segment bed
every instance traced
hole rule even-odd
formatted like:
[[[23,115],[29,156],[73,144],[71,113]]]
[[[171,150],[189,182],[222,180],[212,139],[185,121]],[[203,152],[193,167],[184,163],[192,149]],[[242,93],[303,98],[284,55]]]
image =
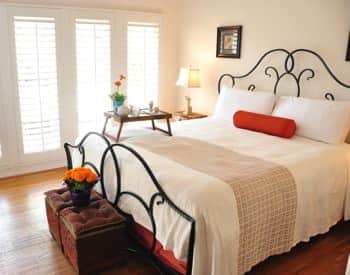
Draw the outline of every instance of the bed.
[[[75,146],[65,144],[68,160],[68,167],[88,165],[94,168],[101,176],[100,192],[120,211],[134,222],[134,229],[142,243],[165,265],[182,274],[242,274],[250,270],[253,266],[271,255],[287,252],[296,244],[318,234],[327,232],[331,226],[343,219],[350,219],[350,144],[329,144],[297,136],[290,140],[232,127],[232,121],[224,121],[213,116],[205,119],[182,122],[173,127],[174,137],[151,135],[129,139],[120,144],[112,144],[104,137],[96,133],[89,133]],[[298,50],[291,52],[281,49],[266,52],[251,71],[241,76],[223,75],[219,81],[219,91],[223,78],[230,78],[235,86],[235,80],[251,75],[268,55],[278,53],[285,54],[284,74],[278,73],[277,68],[266,66],[265,74],[271,77],[271,72],[276,73],[276,82],[272,92],[277,93],[279,83],[285,75],[294,76],[297,86],[297,96],[301,95],[301,80],[304,73],[309,73],[308,80],[316,74],[309,67],[298,74],[293,73],[296,53],[305,52],[316,56],[338,84],[350,88],[336,78],[322,58],[310,50]],[[326,98],[334,101],[334,95],[328,92]],[[252,83],[248,90],[256,89]]]

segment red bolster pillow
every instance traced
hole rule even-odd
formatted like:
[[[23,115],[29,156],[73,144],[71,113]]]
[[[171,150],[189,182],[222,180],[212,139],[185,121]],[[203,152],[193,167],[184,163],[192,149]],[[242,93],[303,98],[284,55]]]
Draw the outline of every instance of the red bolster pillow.
[[[236,127],[239,128],[260,132],[280,137],[285,138],[291,138],[295,134],[296,128],[296,124],[294,120],[285,118],[255,113],[244,111],[237,111],[233,116],[233,122]]]

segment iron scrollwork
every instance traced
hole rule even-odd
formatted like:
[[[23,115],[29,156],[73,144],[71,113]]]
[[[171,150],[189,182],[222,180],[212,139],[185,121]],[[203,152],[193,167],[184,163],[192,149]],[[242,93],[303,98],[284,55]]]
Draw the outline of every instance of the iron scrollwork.
[[[275,81],[273,87],[273,93],[277,94],[279,84],[283,78],[287,77],[291,77],[295,82],[297,87],[296,96],[299,97],[301,96],[301,85],[302,79],[310,80],[314,78],[316,74],[314,70],[310,68],[306,68],[301,71],[298,74],[294,71],[296,62],[296,55],[299,53],[306,53],[311,55],[315,57],[320,61],[326,71],[335,82],[341,86],[346,88],[350,88],[350,85],[343,82],[337,78],[324,59],[317,53],[313,51],[306,49],[298,49],[291,51],[284,49],[273,49],[263,54],[258,61],[248,73],[241,75],[234,75],[226,73],[220,76],[218,84],[218,91],[220,94],[223,78],[229,78],[232,82],[232,87],[234,87],[237,79],[242,79],[247,77],[251,75],[258,68],[265,58],[275,53],[280,53],[285,55],[284,64],[283,63],[284,71],[280,73],[277,68],[273,66],[269,65],[265,68],[264,72],[266,76],[270,78],[274,77]],[[329,92],[325,92],[324,97],[328,100],[335,100],[334,94],[328,91]],[[248,88],[249,92],[255,90],[255,84],[250,84]]]
[[[91,167],[98,176],[99,177],[99,181],[103,198],[107,198],[106,193],[104,182],[104,178],[101,172],[102,170],[101,171],[102,162],[100,167],[97,165],[91,162],[86,160],[86,156],[84,144],[85,144],[89,137],[97,137],[101,139],[105,144],[107,149],[111,144],[110,141],[104,136],[96,132],[90,132],[85,135],[77,145],[72,145],[68,143],[64,143],[64,149],[66,154],[67,162],[67,168],[72,170],[73,166],[73,162],[72,158],[71,149],[75,149],[79,151],[81,157],[81,161],[80,166],[82,167],[87,166]]]
[[[152,244],[148,251],[153,256],[156,246],[157,225],[154,214],[154,207],[166,204],[178,214],[190,223],[191,227],[189,239],[189,244],[187,260],[187,275],[192,274],[193,256],[195,237],[195,220],[189,215],[177,206],[170,198],[163,189],[148,164],[140,154],[132,148],[124,144],[118,143],[109,146],[105,151],[102,158],[101,169],[103,169],[108,153],[115,154],[114,148],[117,148],[125,150],[132,154],[138,162],[142,165],[152,182],[157,191],[153,193],[149,201],[147,202],[139,195],[130,191],[121,191],[122,182],[119,175],[117,183],[119,187],[118,187],[114,202],[114,206],[123,214],[126,216],[130,216],[130,214],[125,212],[118,207],[118,203],[123,196],[129,196],[139,201],[147,213],[152,227]],[[117,175],[120,174],[120,168],[117,161],[117,158],[113,158]],[[103,175],[103,170],[101,170],[101,174]]]
[[[179,215],[190,223],[190,230],[188,251],[186,265],[186,275],[192,275],[193,258],[195,239],[195,220],[175,204],[165,192],[159,183],[150,167],[141,155],[132,148],[124,144],[111,144],[108,139],[99,133],[91,132],[86,135],[79,143],[78,145],[72,145],[68,143],[63,144],[67,158],[67,165],[68,169],[73,168],[73,163],[71,149],[77,149],[81,155],[81,166],[89,166],[93,168],[95,172],[99,175],[102,193],[103,197],[111,201],[111,198],[108,198],[105,187],[105,172],[104,172],[108,156],[111,156],[114,165],[116,176],[116,183],[117,185],[115,198],[111,204],[124,216],[132,220],[132,215],[124,211],[118,205],[121,199],[128,196],[138,201],[147,213],[152,229],[152,242],[150,247],[146,248],[150,256],[154,256],[157,239],[157,225],[154,213],[155,206],[167,205]],[[156,190],[147,201],[138,194],[130,191],[122,191],[121,171],[115,148],[127,151],[141,164],[150,178]],[[98,165],[86,160],[84,145],[89,136],[96,136],[101,138],[106,144],[106,148],[101,157],[99,169],[98,170]]]

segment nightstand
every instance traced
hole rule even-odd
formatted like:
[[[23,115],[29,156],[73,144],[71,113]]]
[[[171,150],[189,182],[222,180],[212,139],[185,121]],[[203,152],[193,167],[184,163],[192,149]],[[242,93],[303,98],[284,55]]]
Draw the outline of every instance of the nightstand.
[[[181,112],[175,112],[174,115],[175,120],[179,121],[183,120],[187,120],[203,118],[207,117],[208,116],[204,114],[196,113],[187,114],[183,111],[179,111]]]

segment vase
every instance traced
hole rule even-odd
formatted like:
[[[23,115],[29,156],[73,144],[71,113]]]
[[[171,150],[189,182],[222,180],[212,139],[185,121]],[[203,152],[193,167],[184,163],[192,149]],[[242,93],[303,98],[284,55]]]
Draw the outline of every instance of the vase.
[[[86,189],[88,190],[71,191],[73,190],[70,191],[71,195],[72,205],[75,207],[85,207],[89,205],[90,201],[91,189]]]
[[[117,114],[121,116],[128,116],[129,114],[129,108],[125,105],[121,105],[123,106],[118,107]]]
[[[118,110],[118,108],[124,104],[124,100],[113,100],[113,109],[116,113]]]

